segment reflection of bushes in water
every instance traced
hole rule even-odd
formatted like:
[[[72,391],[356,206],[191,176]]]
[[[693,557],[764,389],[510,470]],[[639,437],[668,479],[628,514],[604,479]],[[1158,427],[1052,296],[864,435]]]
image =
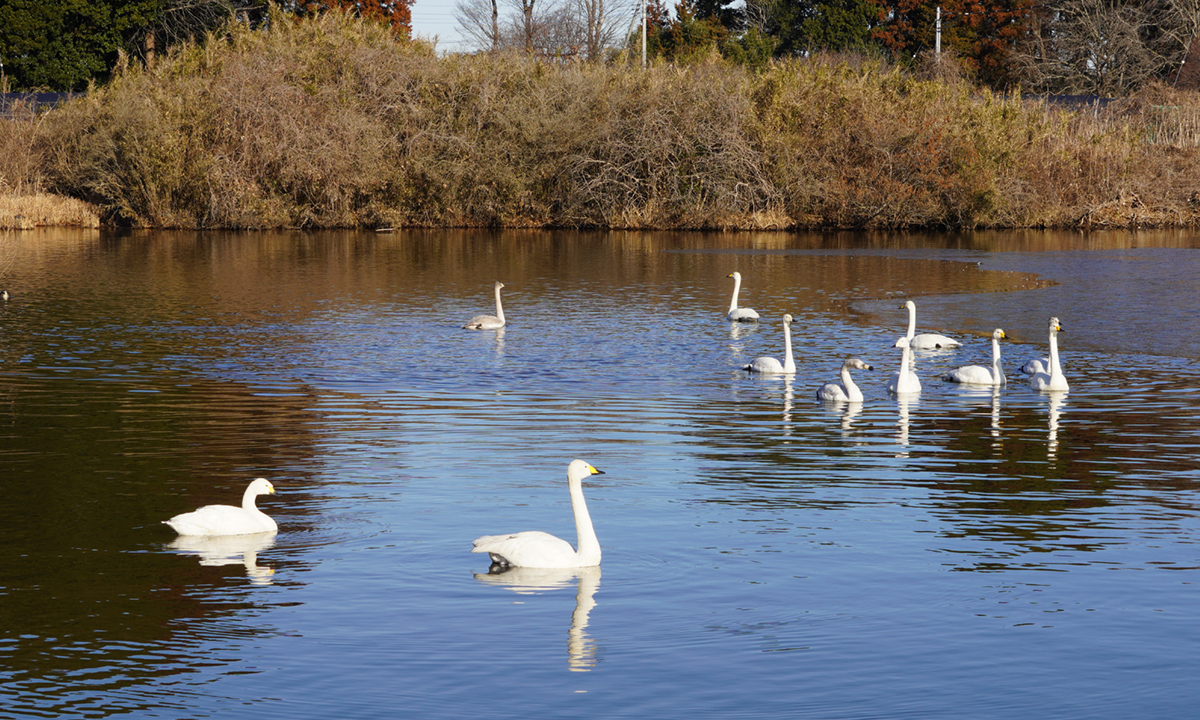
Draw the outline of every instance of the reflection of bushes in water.
[[[1117,118],[1054,110],[981,92],[947,74],[925,81],[875,61],[822,59],[776,63],[760,74],[714,60],[686,68],[579,65],[555,66],[515,56],[436,56],[425,44],[396,42],[387,29],[335,14],[298,22],[276,18],[269,32],[253,32],[237,25],[202,46],[180,48],[149,71],[133,66],[37,127],[37,151],[55,189],[99,202],[116,218],[139,225],[247,227],[392,225],[678,227],[958,227],[1191,222],[1191,189],[1199,178],[1188,151],[1162,144],[1163,113],[1136,106]],[[1200,105],[1172,94],[1173,102]]]

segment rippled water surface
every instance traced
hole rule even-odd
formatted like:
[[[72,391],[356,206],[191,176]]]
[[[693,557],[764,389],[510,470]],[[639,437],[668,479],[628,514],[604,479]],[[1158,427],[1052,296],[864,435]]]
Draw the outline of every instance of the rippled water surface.
[[[0,238],[0,281],[13,295],[0,309],[0,527],[0,717],[529,718],[1193,718],[1199,703],[1200,455],[1200,237],[1184,233],[863,236],[432,232],[385,234],[104,234],[47,230]],[[469,551],[476,535],[538,528],[575,541],[564,468],[577,456],[606,471],[584,485],[605,556],[596,570],[489,573],[487,558]],[[277,536],[179,540],[161,520],[208,503],[234,503],[254,476],[270,477],[280,492],[259,502],[281,525]],[[901,358],[893,343],[906,329],[905,297],[918,302],[918,329],[958,336],[962,349],[917,353],[923,393],[898,400],[884,389]],[[1048,316],[1061,318],[1060,346],[1070,393],[1033,393],[1018,366],[1046,352]],[[1003,327],[1007,388],[972,390],[938,380],[948,368],[989,362],[991,329]],[[853,355],[877,368],[855,374],[866,397],[860,405],[824,405],[814,394]],[[783,313],[794,314],[795,378],[750,377],[739,368],[761,354],[781,356]],[[492,308],[491,282],[503,280],[507,329],[472,333],[458,326]],[[745,277],[741,301],[764,316],[755,327],[724,322],[735,269]]]

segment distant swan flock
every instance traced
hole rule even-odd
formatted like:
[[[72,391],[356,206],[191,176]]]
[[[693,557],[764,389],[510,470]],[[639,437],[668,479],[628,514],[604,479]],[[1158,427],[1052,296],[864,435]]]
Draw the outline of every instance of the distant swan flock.
[[[494,572],[511,568],[564,569],[599,567],[602,552],[583,493],[583,479],[604,473],[584,460],[575,459],[567,466],[567,484],[577,535],[575,546],[546,532],[532,531],[480,536],[473,542],[472,552],[489,555]],[[256,478],[244,491],[241,506],[208,505],[163,521],[182,536],[232,536],[277,533],[277,522],[256,507],[256,497],[275,493],[275,487],[265,478]],[[922,385],[914,367],[916,351],[944,351],[962,348],[962,342],[937,333],[916,333],[916,305],[909,299],[900,307],[908,312],[907,332],[893,344],[902,351],[898,368],[889,379],[886,390],[897,397],[921,393]],[[1029,360],[1021,369],[1030,376],[1030,388],[1037,392],[1064,393],[1070,388],[1061,368],[1057,335],[1063,331],[1059,318],[1051,316],[1048,327],[1048,357]],[[1007,338],[1005,331],[997,327],[991,334],[992,356],[991,365],[964,365],[943,374],[940,378],[951,383],[999,388],[1008,382],[1002,368],[1000,341]],[[783,360],[764,355],[741,367],[744,371],[761,376],[785,376],[790,400],[792,377],[798,372],[793,351],[793,314],[782,314]],[[874,368],[862,359],[851,357],[842,362],[838,381],[824,383],[816,392],[816,399],[830,403],[863,403],[865,395],[854,379],[851,371],[870,371]],[[506,324],[501,298],[502,282],[494,282],[495,315],[477,315],[461,326],[470,330],[502,329]],[[743,276],[734,271],[727,276],[735,281],[726,320],[735,323],[756,322],[760,316],[754,309],[738,306]]]

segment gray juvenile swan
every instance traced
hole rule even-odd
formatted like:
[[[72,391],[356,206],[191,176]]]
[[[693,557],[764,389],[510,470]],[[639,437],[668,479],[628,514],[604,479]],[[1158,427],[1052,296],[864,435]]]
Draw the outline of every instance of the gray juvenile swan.
[[[961,345],[958,341],[943,335],[930,333],[915,334],[915,317],[916,311],[914,301],[908,300],[900,309],[908,309],[909,321],[906,335],[911,349],[940,349],[955,348]]]
[[[258,478],[251,482],[244,493],[241,507],[222,505],[211,505],[202,507],[195,511],[178,515],[164,522],[181,535],[196,536],[218,536],[273,532],[277,532],[277,525],[275,521],[257,508],[255,502],[256,495],[275,494],[275,488],[266,478]]]
[[[568,484],[577,532],[578,551],[566,541],[541,531],[527,531],[513,534],[478,537],[473,543],[472,553],[488,553],[493,562],[505,566],[535,568],[573,568],[599,566],[601,559],[601,549],[588,512],[582,489],[582,480],[591,475],[604,473],[585,461],[577,459],[570,463],[567,470]]]
[[[783,363],[772,357],[765,356],[757,358],[742,369],[763,374],[793,374],[797,371],[793,356],[790,329],[793,318],[790,314],[783,315],[785,346],[785,359]]]
[[[506,286],[498,280],[494,284],[496,308],[496,316],[484,315],[475,316],[462,326],[463,328],[476,330],[483,329],[498,329],[504,327],[506,323],[501,302],[501,289]]]
[[[741,277],[740,273],[735,271],[727,276],[735,281],[730,307],[728,312],[726,318],[731,321],[751,322],[759,319],[758,313],[752,309],[748,308],[739,308],[737,305],[741,282]]]
[[[992,348],[993,360],[991,368],[975,365],[960,367],[943,375],[942,379],[951,382],[964,384],[987,385],[999,386],[1006,383],[1006,378],[1001,367],[1001,354],[999,340],[1007,337],[1002,329],[997,328],[992,333]]]
[[[1057,317],[1051,317],[1049,324],[1049,365],[1034,373],[1031,378],[1031,388],[1036,391],[1069,391],[1069,386],[1062,372],[1060,364],[1057,341],[1057,334],[1063,330]]]
[[[850,358],[844,362],[840,372],[841,383],[826,383],[817,392],[817,399],[832,401],[862,402],[864,397],[861,391],[853,381],[849,370],[856,369],[870,371],[874,368],[858,358]]]

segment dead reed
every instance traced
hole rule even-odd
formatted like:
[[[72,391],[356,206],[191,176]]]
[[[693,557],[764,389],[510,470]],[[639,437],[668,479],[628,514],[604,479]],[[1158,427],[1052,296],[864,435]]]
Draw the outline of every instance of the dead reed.
[[[778,62],[759,72],[713,60],[690,66],[554,65],[514,56],[437,56],[421,43],[398,43],[386,29],[333,13],[299,22],[277,17],[268,32],[251,31],[236,24],[198,44],[177,49],[149,70],[131,65],[106,86],[52,113],[0,121],[0,193],[52,191],[96,203],[109,221],[160,227],[549,226],[629,228],[984,227],[1193,224],[1198,215],[1200,99],[1157,86],[1102,114],[1050,107],[973,88],[952,72],[925,79],[870,59],[818,58]]]

